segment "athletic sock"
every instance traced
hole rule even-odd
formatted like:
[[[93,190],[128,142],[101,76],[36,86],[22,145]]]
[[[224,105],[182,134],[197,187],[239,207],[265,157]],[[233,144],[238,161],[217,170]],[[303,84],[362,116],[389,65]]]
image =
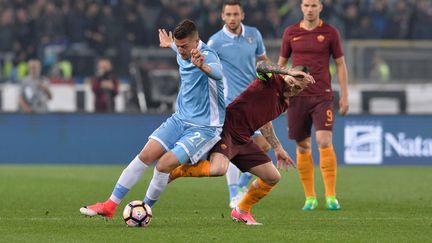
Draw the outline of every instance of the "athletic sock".
[[[151,207],[156,203],[162,193],[165,189],[168,183],[169,175],[169,173],[165,173],[158,171],[156,167],[155,166],[153,177],[149,185],[144,201],[147,204]]]
[[[146,168],[149,166],[140,160],[137,155],[131,162],[123,171],[119,178],[109,199],[113,201],[114,203],[119,204],[133,186],[138,182]]]
[[[297,170],[298,170],[302,185],[303,185],[304,191],[306,197],[316,197],[315,191],[314,188],[314,164],[311,151],[308,151],[304,153],[301,153],[297,150],[296,154],[297,158]]]
[[[240,173],[239,169],[234,165],[231,163],[229,163],[228,169],[226,173],[226,178],[229,191],[230,199],[230,200],[236,196],[237,196],[238,188],[239,173]]]
[[[248,191],[242,199],[238,205],[238,209],[248,212],[250,211],[253,205],[254,205],[264,197],[271,191],[274,186],[268,184],[259,178],[252,182],[252,183]]]
[[[116,210],[116,209],[118,205],[119,204],[110,199],[109,199],[105,201],[104,204],[104,208],[109,211],[111,212]]]
[[[200,160],[199,162],[193,165],[188,164],[184,164],[175,168],[169,175],[169,179],[170,177],[171,181],[179,177],[209,177],[210,175],[210,161],[206,160]]]
[[[336,183],[337,161],[336,156],[332,146],[331,146],[327,148],[321,148],[319,149],[320,157],[320,167],[324,182],[325,190],[325,196],[336,196]]]
[[[239,183],[238,184],[239,188],[244,189],[242,188],[247,188],[249,183],[252,178],[252,174],[248,172],[245,172],[240,175]]]

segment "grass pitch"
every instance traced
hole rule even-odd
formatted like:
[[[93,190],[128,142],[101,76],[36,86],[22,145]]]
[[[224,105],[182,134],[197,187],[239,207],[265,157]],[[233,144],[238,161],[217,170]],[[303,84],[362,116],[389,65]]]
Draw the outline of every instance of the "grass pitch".
[[[14,166],[2,165],[0,169],[0,242],[304,242],[426,242],[432,240],[432,167],[338,167],[338,198],[343,209],[335,212],[325,210],[322,184],[319,169],[316,168],[316,190],[319,196],[319,209],[313,212],[303,212],[301,208],[305,200],[296,171],[282,172],[282,180],[269,196],[261,201],[253,210],[258,221],[265,224],[262,226],[246,226],[232,221],[229,216],[228,194],[224,177],[216,178],[190,178],[177,180],[169,186],[153,209],[153,220],[148,228],[127,228],[121,218],[121,210],[126,203],[135,199],[142,199],[152,175],[152,169],[147,170],[140,182],[126,197],[112,220],[104,220],[100,217],[87,218],[80,215],[79,206],[105,200],[110,193],[124,166]]]

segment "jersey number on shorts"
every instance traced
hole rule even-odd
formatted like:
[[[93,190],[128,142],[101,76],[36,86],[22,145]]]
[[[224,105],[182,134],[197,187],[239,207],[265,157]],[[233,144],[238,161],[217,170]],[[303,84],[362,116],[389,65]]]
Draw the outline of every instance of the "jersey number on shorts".
[[[333,119],[333,115],[332,110],[328,109],[326,112],[327,118],[325,124],[326,127],[329,126],[333,125],[332,124]]]
[[[195,146],[196,147],[197,147],[202,143],[205,141],[205,140],[206,139],[201,137],[199,132],[195,132],[194,134],[195,135],[188,138]]]

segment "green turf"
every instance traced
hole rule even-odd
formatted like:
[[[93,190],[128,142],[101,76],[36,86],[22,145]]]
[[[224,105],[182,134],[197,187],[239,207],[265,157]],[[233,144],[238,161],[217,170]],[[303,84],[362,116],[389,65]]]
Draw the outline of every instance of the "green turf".
[[[169,186],[153,209],[154,217],[149,228],[127,228],[117,212],[113,220],[106,221],[99,217],[87,218],[79,215],[79,206],[106,199],[123,168],[118,166],[0,166],[0,242],[216,242],[345,242],[426,242],[432,240],[432,167],[340,167],[338,173],[338,198],[342,207],[342,211],[328,211],[324,209],[323,187],[321,181],[320,173],[316,170],[316,181],[319,204],[318,210],[311,212],[301,211],[304,199],[296,171],[283,172],[281,182],[268,197],[262,200],[253,210],[258,221],[262,222],[265,226],[247,226],[234,222],[229,218],[228,195],[224,178],[188,179],[180,179]],[[142,199],[151,176],[152,170],[148,170],[139,183],[128,195],[122,204],[135,199]]]

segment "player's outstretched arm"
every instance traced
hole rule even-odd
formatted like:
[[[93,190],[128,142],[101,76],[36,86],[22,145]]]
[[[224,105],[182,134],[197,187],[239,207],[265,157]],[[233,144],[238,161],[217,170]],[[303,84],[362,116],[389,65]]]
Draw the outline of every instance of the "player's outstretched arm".
[[[192,49],[191,52],[191,61],[194,65],[200,69],[209,77],[216,80],[222,80],[222,71],[219,66],[215,62],[214,65],[210,64],[210,65],[205,63],[205,58],[203,54],[198,50],[196,49]]]
[[[165,48],[171,48],[171,46],[173,42],[173,36],[171,31],[168,32],[164,29],[158,29],[159,33],[160,47]]]
[[[287,170],[289,166],[296,167],[294,160],[290,157],[290,156],[284,149],[280,143],[274,131],[272,124],[272,122],[269,122],[259,129],[263,135],[272,147],[274,150],[277,161],[277,166],[279,169],[284,168]]]
[[[289,75],[295,77],[295,78],[300,80],[304,80],[309,83],[314,83],[315,81],[312,76],[307,73],[306,68],[298,69],[295,68],[289,69],[285,66],[280,66],[272,62],[267,60],[268,61],[262,61],[257,63],[257,65],[256,69],[258,78],[264,81],[268,80],[271,76],[271,74],[276,74]]]

